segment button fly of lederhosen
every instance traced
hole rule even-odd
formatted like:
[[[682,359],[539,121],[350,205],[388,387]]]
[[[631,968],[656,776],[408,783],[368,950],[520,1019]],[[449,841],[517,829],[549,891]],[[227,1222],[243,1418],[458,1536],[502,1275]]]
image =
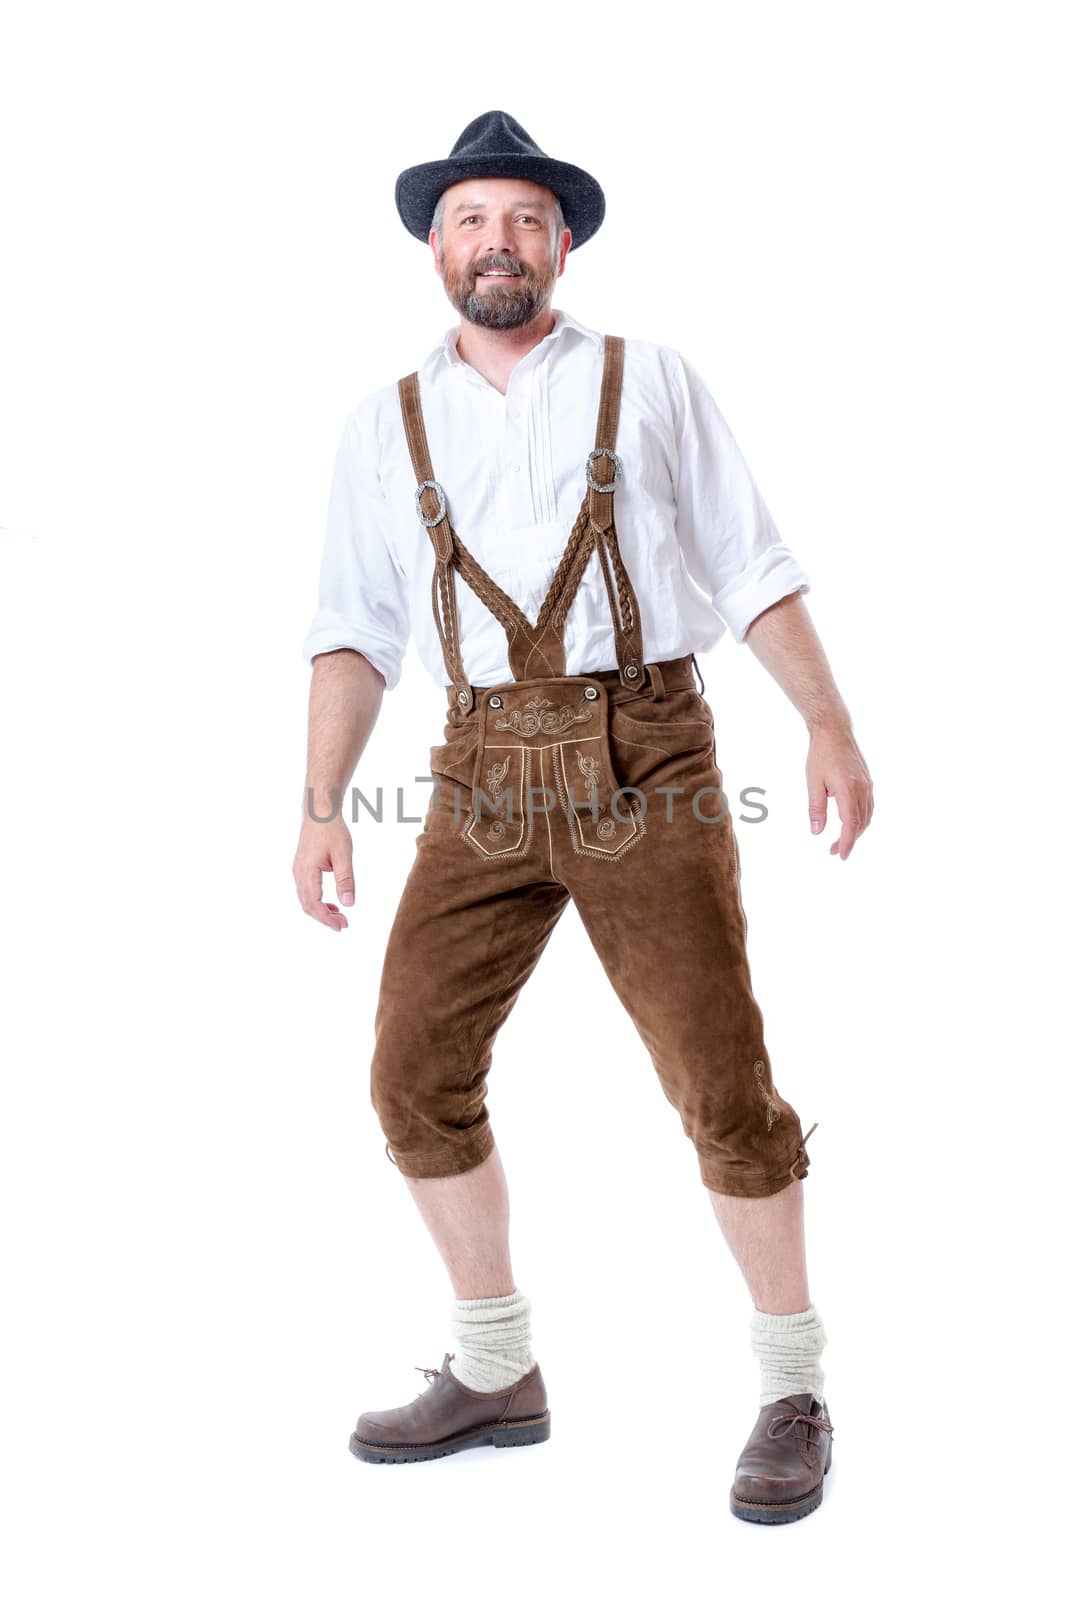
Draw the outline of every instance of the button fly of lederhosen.
[[[587,700],[571,689],[562,696],[551,692],[562,680],[535,680],[505,685],[483,694],[476,714],[479,720],[479,747],[472,794],[472,818],[465,831],[466,840],[484,856],[496,858],[525,853],[540,816],[554,805],[549,754],[560,727],[591,719]]]
[[[587,678],[563,676],[501,686],[485,696],[480,709],[480,751],[476,768],[472,819],[465,833],[469,843],[488,857],[523,853],[538,815],[543,812],[549,829],[556,813],[569,833],[571,848],[580,855],[613,856],[643,834],[643,821],[617,799],[618,784],[612,769],[608,733],[608,694],[604,685]]]

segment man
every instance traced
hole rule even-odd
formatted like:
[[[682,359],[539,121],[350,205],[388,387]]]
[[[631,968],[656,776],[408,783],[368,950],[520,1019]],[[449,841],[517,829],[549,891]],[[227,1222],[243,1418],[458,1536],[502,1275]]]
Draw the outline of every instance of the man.
[[[711,710],[692,680],[696,656],[729,628],[749,645],[805,718],[811,738],[807,772],[813,832],[825,824],[827,794],[836,797],[843,828],[830,851],[844,861],[873,813],[872,783],[802,598],[808,577],[781,541],[720,412],[693,367],[671,348],[596,334],[550,304],[567,257],[601,225],[605,197],[589,173],[547,157],[508,114],[493,110],[466,127],[449,156],[402,172],[395,193],[404,226],[427,242],[459,320],[416,373],[364,399],[347,420],[335,467],[317,612],[304,645],[312,671],[306,811],[293,870],[304,911],[337,932],[348,926],[342,910],[322,900],[322,873],[333,872],[341,905],[354,904],[351,839],[339,806],[413,630],[422,660],[449,698],[443,743],[429,752],[436,789],[385,952],[370,1091],[387,1140],[455,1287],[453,1351],[413,1403],[360,1416],[349,1447],[363,1461],[424,1460],[475,1444],[536,1444],[550,1435],[546,1385],[530,1345],[530,1303],[515,1285],[509,1254],[507,1187],[484,1100],[493,1041],[571,898],[697,1152],[701,1178],[753,1298],[750,1338],[761,1367],[760,1413],[737,1467],[730,1508],[750,1522],[794,1521],[820,1504],[832,1433],[819,1361],[826,1337],[806,1282],[801,1181],[810,1164],[796,1112],[776,1091],[747,963],[735,833],[723,798]],[[596,1036],[576,988],[571,1041]]]

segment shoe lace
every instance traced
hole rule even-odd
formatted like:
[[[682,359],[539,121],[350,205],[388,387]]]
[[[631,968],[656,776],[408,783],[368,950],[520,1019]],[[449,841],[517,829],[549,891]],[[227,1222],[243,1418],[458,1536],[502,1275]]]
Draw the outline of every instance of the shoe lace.
[[[807,1141],[818,1126],[818,1122],[816,1122],[801,1139],[797,1150],[797,1154],[790,1168],[791,1175],[795,1178],[799,1176],[793,1170],[801,1157],[807,1155],[806,1148]]]
[[[416,1366],[416,1370],[423,1372],[428,1382],[435,1381],[440,1375],[440,1370],[435,1368],[425,1368]]]
[[[771,1419],[767,1428],[767,1437],[774,1439],[782,1437],[798,1424],[804,1424],[833,1436],[833,1426],[825,1416],[807,1414],[797,1411],[780,1413]]]

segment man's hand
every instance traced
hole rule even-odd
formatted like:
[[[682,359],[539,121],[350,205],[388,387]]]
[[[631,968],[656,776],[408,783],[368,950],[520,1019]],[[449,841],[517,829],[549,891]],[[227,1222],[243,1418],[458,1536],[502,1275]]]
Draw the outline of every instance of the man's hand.
[[[827,796],[832,795],[836,800],[842,826],[841,836],[831,845],[830,853],[839,855],[841,860],[847,859],[856,840],[870,823],[874,808],[873,782],[863,757],[848,726],[838,722],[821,723],[812,728],[806,768],[811,829],[814,834],[820,833],[825,825],[827,814]]]
[[[836,799],[842,824],[842,834],[829,851],[847,860],[856,839],[867,827],[873,814],[873,786],[869,771],[853,737],[851,718],[832,676],[828,662],[800,592],[794,592],[768,607],[749,625],[744,637],[747,644],[804,717],[811,737],[806,772],[812,833],[820,834],[826,822],[828,794]]]
[[[337,932],[348,927],[347,919],[336,905],[323,901],[323,874],[330,871],[334,875],[336,891],[342,903],[350,906],[354,904],[353,854],[351,834],[340,812],[329,821],[317,822],[306,816],[302,825],[298,846],[292,869],[300,903],[306,913]]]
[[[346,647],[314,656],[309,708],[308,758],[302,802],[301,832],[292,870],[303,911],[335,931],[342,931],[349,923],[337,906],[322,900],[322,873],[332,871],[341,904],[354,905],[351,836],[342,816],[342,800],[379,713],[385,684],[384,676],[359,652]]]

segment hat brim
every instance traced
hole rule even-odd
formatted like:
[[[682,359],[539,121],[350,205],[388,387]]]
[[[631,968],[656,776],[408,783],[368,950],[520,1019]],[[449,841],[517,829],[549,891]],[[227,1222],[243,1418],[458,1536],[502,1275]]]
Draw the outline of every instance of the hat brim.
[[[581,168],[543,156],[519,154],[513,157],[486,156],[432,161],[405,169],[396,180],[395,198],[400,217],[408,231],[422,242],[427,242],[437,201],[445,189],[470,177],[517,177],[545,186],[558,196],[564,214],[565,224],[572,234],[571,251],[591,238],[603,221],[606,207],[605,196],[598,182]]]

